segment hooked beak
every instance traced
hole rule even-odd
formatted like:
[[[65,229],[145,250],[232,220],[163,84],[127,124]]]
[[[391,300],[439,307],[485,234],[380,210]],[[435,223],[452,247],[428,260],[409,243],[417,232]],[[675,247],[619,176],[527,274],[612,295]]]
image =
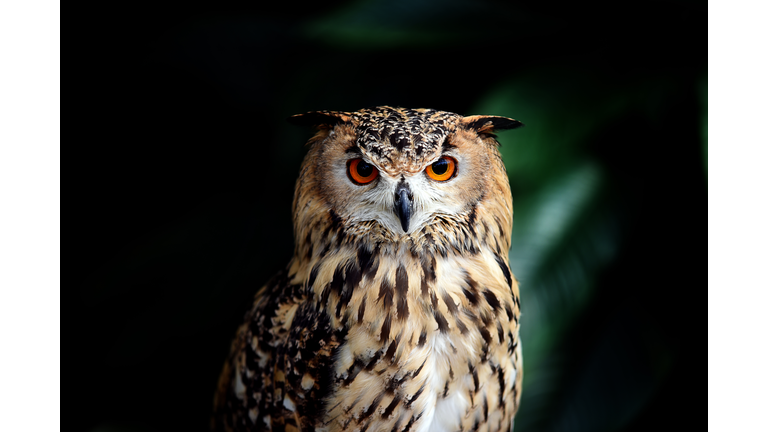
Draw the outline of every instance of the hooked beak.
[[[413,203],[413,196],[408,185],[402,180],[398,185],[395,192],[394,203],[395,212],[396,212],[400,220],[403,229],[407,234],[409,226]]]

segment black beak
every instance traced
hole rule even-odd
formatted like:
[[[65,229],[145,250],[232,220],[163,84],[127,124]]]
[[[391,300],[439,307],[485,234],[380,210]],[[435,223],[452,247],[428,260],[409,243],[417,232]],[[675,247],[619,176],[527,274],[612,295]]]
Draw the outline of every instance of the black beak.
[[[403,230],[407,233],[408,231],[412,209],[413,197],[407,184],[402,180],[398,185],[396,190],[394,199],[395,209],[401,223]]]

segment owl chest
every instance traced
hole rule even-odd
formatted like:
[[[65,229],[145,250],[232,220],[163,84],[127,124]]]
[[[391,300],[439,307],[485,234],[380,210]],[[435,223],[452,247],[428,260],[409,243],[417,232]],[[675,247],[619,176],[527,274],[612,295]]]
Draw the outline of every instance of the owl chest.
[[[437,266],[436,277],[425,284],[423,279],[409,278],[408,290],[394,289],[391,300],[376,286],[365,287],[370,297],[362,315],[349,326],[345,344],[340,347],[335,372],[339,385],[329,404],[328,419],[336,419],[343,428],[375,422],[378,428],[399,429],[411,422],[410,431],[453,431],[463,429],[464,422],[483,417],[482,411],[488,412],[489,399],[498,400],[500,381],[491,377],[501,366],[508,352],[503,340],[510,331],[510,322],[501,304],[512,300],[503,297],[504,288],[495,279],[468,272],[459,266],[443,263]]]

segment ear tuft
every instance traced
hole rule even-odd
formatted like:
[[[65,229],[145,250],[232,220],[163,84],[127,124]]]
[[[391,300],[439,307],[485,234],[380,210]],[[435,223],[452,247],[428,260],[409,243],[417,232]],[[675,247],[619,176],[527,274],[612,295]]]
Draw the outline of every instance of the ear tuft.
[[[350,121],[350,113],[334,111],[315,111],[303,114],[299,114],[292,116],[287,119],[289,123],[301,126],[312,126],[319,129],[325,129],[330,128],[339,123],[346,123]]]
[[[524,125],[519,121],[509,118],[497,116],[482,116],[478,115],[465,117],[461,121],[465,128],[474,130],[479,134],[490,134],[496,131],[518,128]]]

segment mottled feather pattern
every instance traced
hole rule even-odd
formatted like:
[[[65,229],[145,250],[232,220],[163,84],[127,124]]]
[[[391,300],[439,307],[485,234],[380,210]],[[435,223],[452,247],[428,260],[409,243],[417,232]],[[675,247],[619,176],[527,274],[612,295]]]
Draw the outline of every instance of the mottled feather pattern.
[[[295,253],[287,268],[260,290],[235,339],[219,383],[212,426],[214,430],[337,431],[511,431],[520,396],[523,368],[519,340],[520,299],[517,282],[510,272],[507,259],[512,226],[512,203],[508,180],[491,130],[495,121],[514,128],[519,122],[501,117],[464,116],[440,111],[380,107],[352,113],[318,112],[309,117],[320,130],[312,140],[297,182],[293,205]],[[408,182],[414,189],[415,226],[407,232],[396,223],[390,190],[396,182]],[[366,187],[350,185],[345,173],[347,159],[361,156],[381,170],[380,182]],[[459,175],[445,184],[433,185],[422,175],[425,167],[446,154],[458,160]]]

